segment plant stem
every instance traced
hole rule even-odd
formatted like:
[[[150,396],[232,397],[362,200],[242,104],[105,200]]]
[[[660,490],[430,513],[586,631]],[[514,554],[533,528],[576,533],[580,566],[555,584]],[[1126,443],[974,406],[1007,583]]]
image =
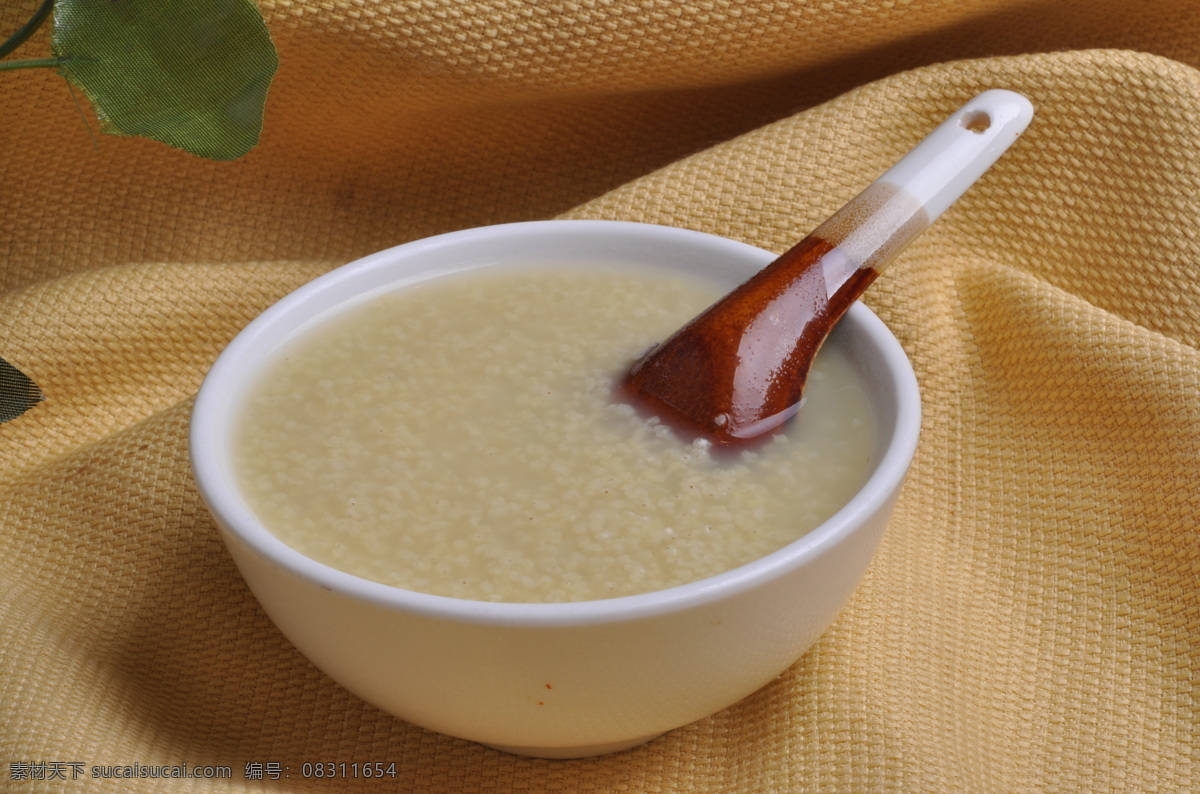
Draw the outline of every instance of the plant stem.
[[[6,57],[29,38],[45,21],[50,15],[53,9],[54,0],[45,0],[35,13],[33,17],[14,33],[10,38],[0,45],[0,58]]]
[[[28,68],[51,67],[55,67],[66,63],[71,59],[65,58],[45,58],[41,59],[30,59],[4,62],[0,62],[0,71],[4,71]]]

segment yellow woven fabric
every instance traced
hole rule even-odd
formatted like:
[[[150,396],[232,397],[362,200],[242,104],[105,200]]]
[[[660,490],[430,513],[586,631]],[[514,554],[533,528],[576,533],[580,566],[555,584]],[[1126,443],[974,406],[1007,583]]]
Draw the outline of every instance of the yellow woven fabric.
[[[0,787],[18,791],[632,791],[637,792],[1190,790],[1200,778],[1200,190],[1200,14],[1192,0],[895,0],[873,4],[842,0],[582,0],[529,3],[515,0],[264,0],[261,6],[282,57],[260,147],[236,163],[210,163],[147,141],[100,136],[94,147],[63,79],[40,69],[0,74],[0,354],[40,384],[47,401],[0,429]],[[969,96],[993,86],[1022,91],[1038,106],[1034,124],[1001,162],[882,276],[865,298],[902,340],[920,376],[926,419],[914,467],[880,552],[849,608],[817,646],[780,678],[743,702],[628,753],[570,763],[523,759],[417,729],[365,705],[315,670],[272,626],[238,576],[189,479],[186,434],[191,398],[219,349],[261,309],[315,275],[366,253],[432,233],[495,222],[561,216],[639,220],[700,229],[781,251],[865,185]],[[36,765],[229,765],[229,781],[77,780],[21,782],[13,774]],[[303,780],[303,762],[394,761],[395,779]],[[30,17],[37,0],[17,0],[0,9],[5,33]],[[246,764],[290,766],[289,779],[253,781]]]

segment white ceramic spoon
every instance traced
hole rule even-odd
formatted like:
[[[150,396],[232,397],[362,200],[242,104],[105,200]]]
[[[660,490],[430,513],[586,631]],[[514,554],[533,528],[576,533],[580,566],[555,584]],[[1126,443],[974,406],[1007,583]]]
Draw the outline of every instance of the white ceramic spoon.
[[[690,437],[701,437],[718,446],[741,447],[771,433],[799,410],[806,378],[816,352],[842,315],[900,250],[932,223],[1004,153],[1033,119],[1033,107],[1025,97],[1008,90],[991,90],[978,95],[955,112],[888,171],[787,252],[641,358],[619,386],[620,396]]]

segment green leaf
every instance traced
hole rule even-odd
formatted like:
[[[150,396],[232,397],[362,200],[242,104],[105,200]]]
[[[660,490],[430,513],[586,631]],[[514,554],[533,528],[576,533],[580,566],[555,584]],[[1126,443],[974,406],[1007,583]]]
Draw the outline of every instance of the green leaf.
[[[5,360],[0,359],[0,424],[16,418],[44,399],[42,392],[33,381]]]
[[[279,60],[262,17],[251,0],[56,0],[52,38],[53,55],[62,60],[59,68],[92,101],[105,133],[150,138],[210,159],[229,160],[243,155],[258,142],[267,92]]]

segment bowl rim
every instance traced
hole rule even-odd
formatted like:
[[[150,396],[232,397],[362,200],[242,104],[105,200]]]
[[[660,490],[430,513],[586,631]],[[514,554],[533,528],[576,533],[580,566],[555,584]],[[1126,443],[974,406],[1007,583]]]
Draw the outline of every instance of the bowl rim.
[[[235,538],[257,555],[289,573],[322,588],[386,608],[454,622],[533,627],[577,626],[647,618],[698,607],[757,587],[809,562],[854,534],[870,515],[885,507],[903,481],[916,450],[922,420],[918,382],[907,354],[886,325],[864,304],[856,301],[840,322],[854,326],[879,348],[889,385],[896,396],[896,425],[872,474],[856,494],[827,520],[786,546],[740,566],[700,580],[655,591],[596,600],[552,603],[485,602],[407,590],[346,573],[306,556],[272,534],[244,504],[223,461],[228,421],[235,413],[224,396],[231,385],[248,379],[240,360],[260,354],[265,332],[277,326],[287,329],[285,338],[301,332],[313,322],[312,316],[291,317],[324,292],[324,300],[370,273],[389,270],[442,246],[496,243],[555,234],[615,236],[639,244],[690,243],[759,267],[776,258],[774,253],[729,238],[682,228],[627,221],[585,220],[552,220],[496,224],[440,234],[391,247],[336,268],[289,293],[253,319],[218,355],[195,396],[189,426],[189,456],[195,485],[228,545]],[[384,287],[349,293],[335,305],[447,273],[451,269],[434,269],[413,278],[395,277]]]

